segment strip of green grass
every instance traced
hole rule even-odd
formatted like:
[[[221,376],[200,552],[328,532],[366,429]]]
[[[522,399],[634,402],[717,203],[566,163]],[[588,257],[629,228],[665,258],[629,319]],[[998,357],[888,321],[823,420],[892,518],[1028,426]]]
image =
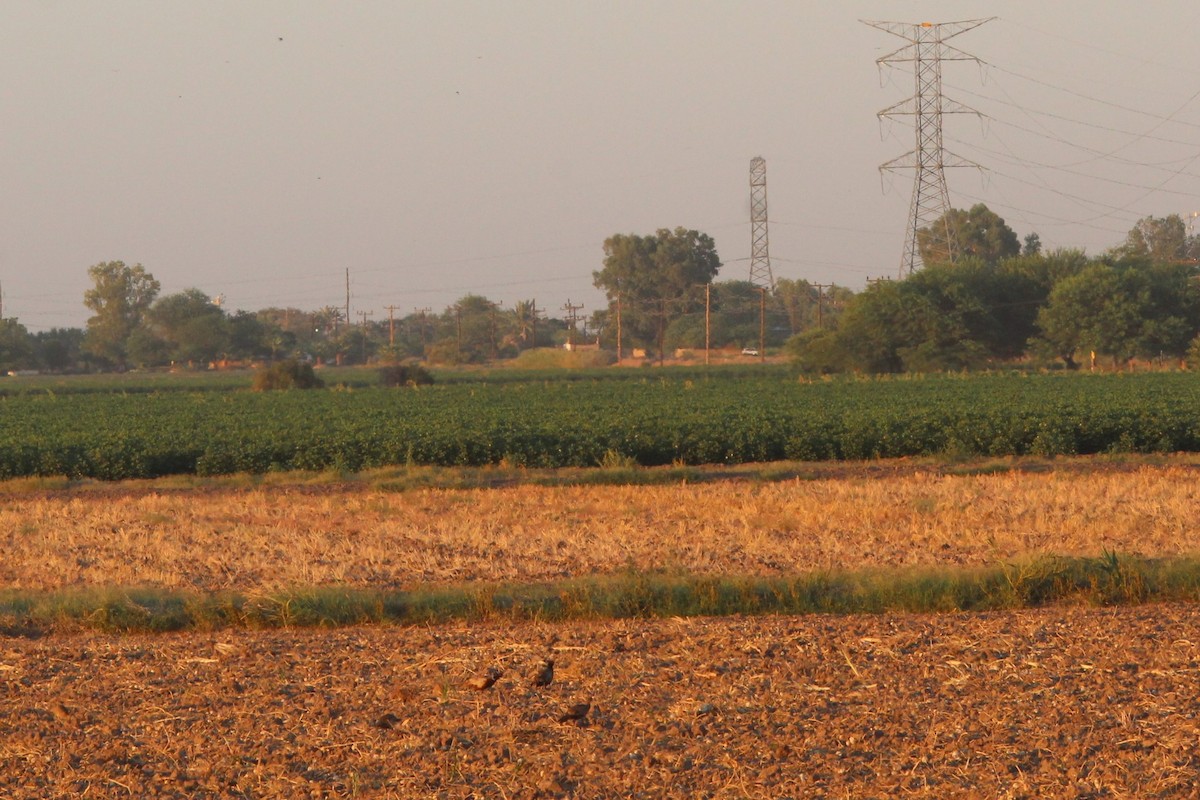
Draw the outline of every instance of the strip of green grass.
[[[565,487],[572,486],[642,486],[739,481],[766,483],[909,475],[923,473],[955,477],[1030,472],[1090,473],[1156,467],[1200,468],[1200,455],[1185,453],[1166,454],[1120,454],[1048,458],[1018,457],[959,459],[932,457],[834,462],[803,462],[789,461],[728,465],[676,465],[647,467],[618,462],[590,468],[535,468],[500,465],[484,467],[400,466],[357,471],[298,471],[210,476],[176,475],[157,478],[111,481],[57,476],[20,478],[0,481],[0,496],[47,492],[112,493],[275,488],[362,490],[401,492],[429,489],[465,490],[525,486]]]
[[[467,584],[400,591],[314,587],[264,594],[225,593],[201,594],[151,588],[70,590],[39,593],[11,590],[0,593],[0,635],[38,635],[55,631],[87,629],[115,632],[156,632],[240,628],[331,627],[364,624],[425,624],[464,620],[561,621],[647,617],[773,614],[985,611],[1043,606],[1059,603],[1103,605],[1200,601],[1200,558],[1146,559],[1106,552],[1098,558],[1044,558],[974,570],[938,568],[809,573],[787,577],[724,577],[636,572],[539,584]]]

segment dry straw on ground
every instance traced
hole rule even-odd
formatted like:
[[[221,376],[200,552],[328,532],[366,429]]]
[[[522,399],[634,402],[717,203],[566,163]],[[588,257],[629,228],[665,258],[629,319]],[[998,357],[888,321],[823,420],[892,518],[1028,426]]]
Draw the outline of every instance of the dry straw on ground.
[[[121,491],[11,494],[0,509],[0,587],[43,589],[86,586],[143,585],[204,590],[270,590],[304,584],[399,588],[430,582],[527,581],[603,574],[631,569],[676,569],[705,574],[777,575],[822,568],[924,565],[987,565],[1028,554],[1096,555],[1106,550],[1154,556],[1200,551],[1200,484],[1192,467],[1144,467],[1138,469],[954,476],[923,472],[771,483],[734,481],[662,486],[538,487],[390,492],[359,487],[312,490],[285,487],[207,490],[136,489]]]

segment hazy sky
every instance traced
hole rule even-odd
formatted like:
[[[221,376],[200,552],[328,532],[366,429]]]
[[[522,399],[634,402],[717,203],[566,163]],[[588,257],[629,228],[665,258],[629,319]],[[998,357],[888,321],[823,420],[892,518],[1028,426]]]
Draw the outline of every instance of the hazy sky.
[[[774,276],[862,287],[868,277],[898,272],[912,174],[881,177],[877,166],[913,148],[913,132],[900,121],[880,124],[876,112],[913,94],[913,76],[902,67],[880,71],[874,60],[905,44],[859,19],[940,22],[998,16],[951,43],[988,63],[946,62],[944,94],[985,114],[946,116],[945,148],[988,169],[947,171],[953,206],[985,202],[1022,236],[1037,231],[1046,247],[1081,247],[1094,254],[1118,243],[1140,216],[1200,212],[1200,61],[1195,0],[954,2],[402,2],[193,2],[64,2],[1,0],[0,16],[0,261],[4,313],[35,330],[86,323],[87,267],[108,259],[143,264],[169,293],[195,287],[226,298],[226,309],[342,306],[349,267],[353,313],[440,309],[470,291],[507,303],[532,298],[553,314],[569,299],[593,311],[603,300],[592,284],[606,236],[686,225],[713,235],[725,265],[719,279],[746,278],[750,245],[748,167],[753,156],[766,158]]]

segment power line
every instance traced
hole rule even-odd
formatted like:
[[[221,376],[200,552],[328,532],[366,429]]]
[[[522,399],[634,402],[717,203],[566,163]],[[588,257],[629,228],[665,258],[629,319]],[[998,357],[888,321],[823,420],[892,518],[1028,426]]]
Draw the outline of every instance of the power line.
[[[1086,121],[1053,112],[1032,109],[1011,99],[1006,101],[992,96],[952,86],[957,91],[1001,105],[1013,107],[1032,117],[1039,116],[1055,119],[1096,130],[1136,137],[1121,148],[1142,140],[1189,146],[1195,146],[1195,140],[1191,141],[1158,136],[1151,133],[1134,131]],[[1098,158],[1115,157],[1117,151],[1105,152],[1065,138],[1042,126],[1042,131],[1023,127],[1015,123],[985,114],[980,115],[992,122],[1005,125],[1095,154]],[[1142,165],[1144,163],[1130,160],[1132,164]]]
[[[1003,153],[967,143],[960,140],[950,140],[973,147],[1013,166],[1026,167],[1036,167],[1114,185],[1138,189],[1146,189],[1193,198],[1197,196],[1197,192],[1178,190],[1174,190],[1102,176],[1051,164],[1024,159],[1012,153],[1012,150],[1005,145],[1008,152],[1007,158]],[[1164,170],[1174,177],[1178,177],[1181,173],[1173,170]],[[1189,173],[1182,173],[1193,177],[1200,177]]]
[[[1133,54],[1099,46],[1093,41],[1076,39],[1065,36],[1058,32],[1046,31],[1024,23],[1018,23],[1006,18],[996,18],[1002,25],[1006,24],[1059,41],[1068,43],[1081,48],[1091,50],[1106,55],[1125,59],[1141,66],[1149,65],[1163,67],[1176,71],[1180,69],[1177,65],[1146,58],[1144,53]],[[1200,74],[1200,70],[1188,69],[1189,73]]]
[[[1070,89],[1058,86],[1050,82],[993,64],[982,62],[989,68],[1038,85],[1071,95],[1079,99],[1084,99],[1101,105],[1154,119],[1164,123],[1169,122],[1193,129],[1200,129],[1200,124],[1175,119],[1176,115],[1189,105],[1200,95],[1200,91],[1189,97],[1187,101],[1170,114],[1166,116],[1095,97]]]

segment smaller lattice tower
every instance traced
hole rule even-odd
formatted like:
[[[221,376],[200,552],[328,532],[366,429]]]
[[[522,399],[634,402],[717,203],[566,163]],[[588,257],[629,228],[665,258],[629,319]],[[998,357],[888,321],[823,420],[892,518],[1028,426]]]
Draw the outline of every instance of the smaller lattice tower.
[[[756,286],[774,289],[774,283],[769,254],[766,167],[765,160],[761,157],[754,157],[750,163],[751,240],[751,254],[749,276],[749,281]]]

